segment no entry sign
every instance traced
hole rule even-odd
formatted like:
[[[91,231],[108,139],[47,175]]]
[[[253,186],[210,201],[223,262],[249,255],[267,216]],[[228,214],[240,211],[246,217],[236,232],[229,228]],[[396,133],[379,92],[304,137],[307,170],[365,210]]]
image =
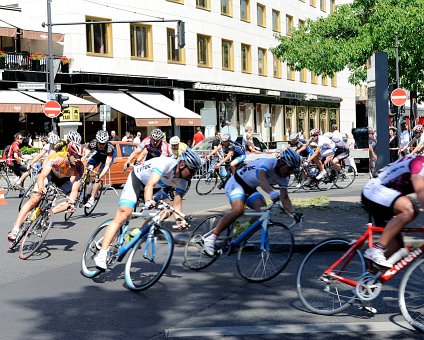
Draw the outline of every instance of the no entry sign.
[[[406,103],[407,97],[407,93],[404,89],[400,88],[396,88],[398,89],[393,90],[391,94],[391,101],[393,104],[394,105],[400,107],[398,106],[402,106]]]
[[[46,102],[43,108],[43,111],[46,116],[50,118],[56,118],[61,112],[61,106],[58,102],[54,100],[49,100],[51,101]]]

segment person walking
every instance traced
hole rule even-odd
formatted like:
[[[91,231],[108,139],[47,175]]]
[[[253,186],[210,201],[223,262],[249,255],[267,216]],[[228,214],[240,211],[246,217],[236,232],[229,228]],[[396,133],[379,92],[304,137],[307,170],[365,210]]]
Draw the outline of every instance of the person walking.
[[[197,132],[194,134],[193,139],[192,147],[193,147],[206,138],[202,132],[200,127],[197,127],[196,130]]]

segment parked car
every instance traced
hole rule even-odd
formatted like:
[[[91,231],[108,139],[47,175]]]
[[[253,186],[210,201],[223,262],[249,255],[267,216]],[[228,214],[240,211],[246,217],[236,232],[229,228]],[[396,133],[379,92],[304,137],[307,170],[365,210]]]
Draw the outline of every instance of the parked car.
[[[111,184],[117,187],[125,183],[130,172],[131,172],[131,167],[124,173],[123,169],[125,163],[128,159],[132,152],[136,149],[138,145],[137,143],[118,141],[112,141],[112,143],[116,149],[117,155],[111,167],[110,172]],[[106,183],[108,182],[106,179]]]

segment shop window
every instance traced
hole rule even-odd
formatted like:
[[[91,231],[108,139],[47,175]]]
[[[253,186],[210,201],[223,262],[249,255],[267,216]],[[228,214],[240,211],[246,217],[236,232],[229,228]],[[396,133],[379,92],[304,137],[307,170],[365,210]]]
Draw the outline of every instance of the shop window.
[[[276,78],[282,78],[282,73],[281,62],[274,54],[273,57],[273,76]]]
[[[286,35],[290,36],[292,33],[294,28],[293,17],[289,15],[286,15]]]
[[[246,22],[250,22],[250,0],[241,0],[240,3],[240,18],[241,20]]]
[[[293,131],[294,113],[294,107],[290,106],[285,106],[284,118],[285,134],[287,138],[288,140],[288,138]]]
[[[153,60],[152,51],[152,33],[151,26],[147,25],[131,24],[130,27],[131,51],[131,56],[138,59],[149,60]]]
[[[327,110],[325,109],[320,109],[319,119],[320,121],[320,127],[321,131],[325,132],[329,131],[329,128],[327,116]]]
[[[221,0],[221,14],[224,15],[228,16],[232,16],[232,0]]]
[[[227,40],[222,39],[222,69],[224,70],[228,70],[233,71],[234,69],[234,63],[233,46],[233,42],[228,40]]]
[[[306,111],[305,107],[298,107],[297,110],[297,132],[302,133],[305,137],[306,127]]]
[[[272,27],[273,31],[277,32],[281,32],[280,17],[280,12],[274,9],[272,11]]]
[[[310,108],[309,115],[309,130],[315,129],[319,129],[318,114],[318,110],[315,108]]]
[[[329,126],[332,126],[333,124],[337,124],[337,109],[329,109]]]
[[[210,0],[196,0],[196,7],[202,9],[206,10],[210,10]]]
[[[258,74],[262,76],[267,76],[267,50],[263,48],[258,48]]]
[[[241,61],[242,65],[241,66],[242,72],[247,73],[251,73],[251,45],[241,44]]]
[[[266,6],[262,4],[258,3],[257,6],[257,25],[265,28],[266,26]]]
[[[91,55],[112,56],[112,24],[102,23],[104,24],[86,24],[86,42],[87,54]],[[111,19],[101,18],[86,17],[86,22],[107,21]]]
[[[172,63],[183,64],[185,63],[185,48],[178,48],[176,41],[176,36],[175,29],[169,28],[167,28],[167,57],[168,63]]]
[[[211,67],[212,65],[212,59],[211,61],[212,56],[211,52],[212,50],[211,41],[211,37],[209,36],[197,34],[197,56],[198,66],[201,67]]]

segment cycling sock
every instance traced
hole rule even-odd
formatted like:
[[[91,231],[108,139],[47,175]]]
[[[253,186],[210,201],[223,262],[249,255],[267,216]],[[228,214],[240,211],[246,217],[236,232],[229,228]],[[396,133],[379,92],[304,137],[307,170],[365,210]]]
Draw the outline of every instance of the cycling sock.
[[[383,244],[379,242],[377,242],[374,244],[374,248],[379,249],[385,251],[386,249],[386,245]]]
[[[216,240],[216,238],[220,235],[218,234],[217,234],[214,230],[211,235],[208,237],[212,240]]]

